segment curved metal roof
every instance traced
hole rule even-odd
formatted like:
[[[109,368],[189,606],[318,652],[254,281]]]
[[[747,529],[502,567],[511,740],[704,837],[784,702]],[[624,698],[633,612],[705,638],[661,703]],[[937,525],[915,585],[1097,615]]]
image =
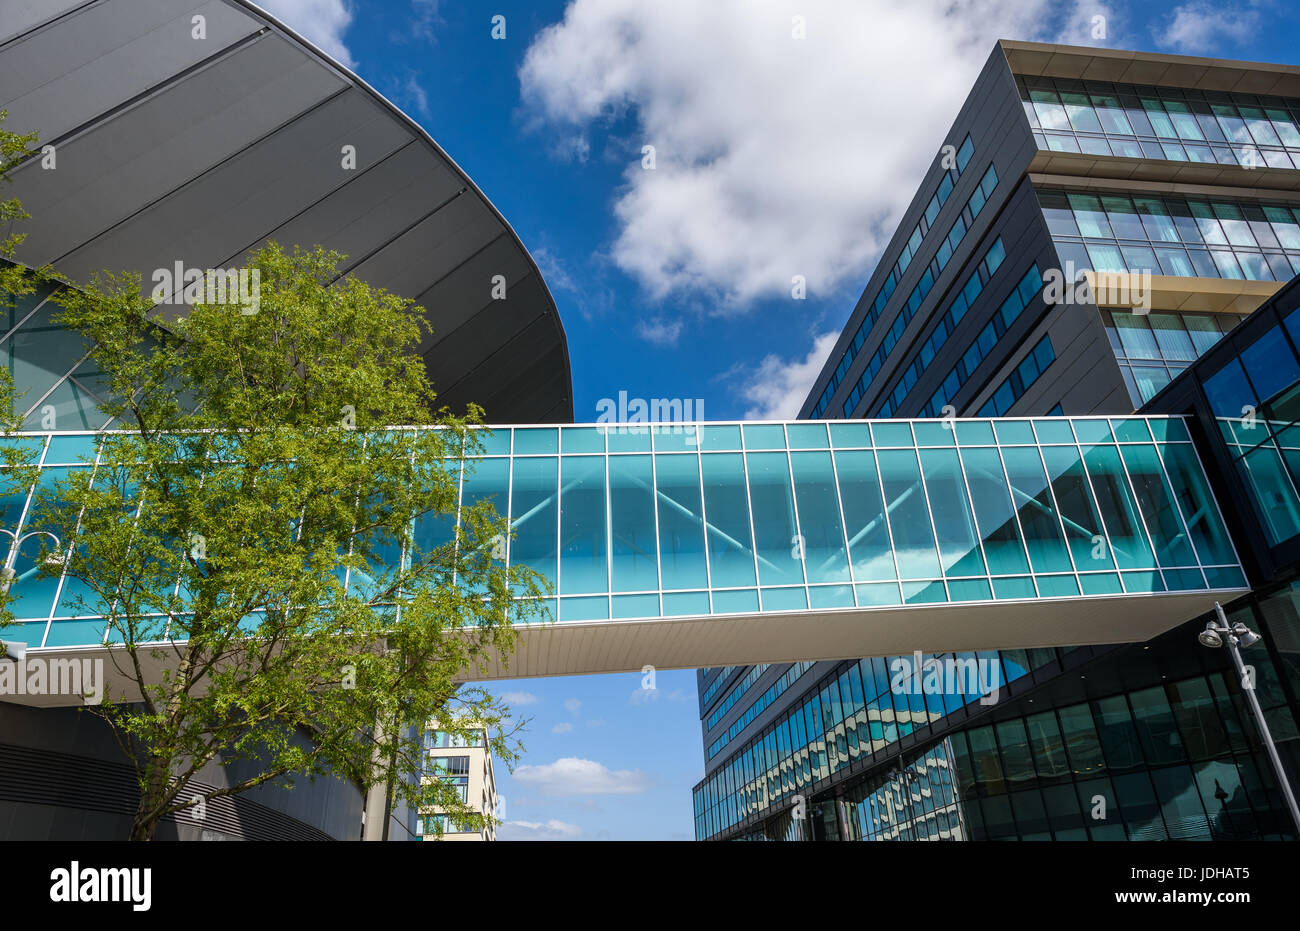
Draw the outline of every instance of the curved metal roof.
[[[17,258],[31,265],[50,263],[77,282],[102,269],[140,271],[147,281],[154,268],[229,268],[267,239],[307,246],[318,244],[347,254],[346,271],[421,303],[434,329],[420,349],[441,402],[457,408],[476,400],[496,422],[568,422],[574,415],[567,343],[557,309],[537,266],[511,227],[473,182],[419,126],[365,82],[251,3],[235,0],[9,0],[0,23],[0,109],[8,110],[7,130],[39,132],[39,142],[56,146],[53,171],[34,158],[13,171],[10,191],[33,216]],[[492,299],[494,277],[505,276],[506,298]],[[344,146],[355,146],[355,168],[344,168]],[[203,16],[204,37],[194,37],[197,16]]]

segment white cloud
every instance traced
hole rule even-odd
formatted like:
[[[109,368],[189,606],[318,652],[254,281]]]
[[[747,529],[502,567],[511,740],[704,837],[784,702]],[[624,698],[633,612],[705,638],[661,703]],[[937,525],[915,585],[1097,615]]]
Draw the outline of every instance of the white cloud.
[[[501,697],[503,702],[511,706],[520,706],[536,704],[540,701],[539,697],[531,693],[524,691],[514,691],[505,693]]]
[[[637,322],[637,334],[650,343],[662,346],[676,346],[684,325],[681,319],[671,320],[660,318],[652,319],[642,319]]]
[[[507,821],[497,829],[498,840],[570,840],[583,835],[583,830],[580,826],[564,822],[557,819],[550,819],[545,822]]]
[[[650,778],[639,770],[611,770],[599,762],[578,758],[561,758],[550,764],[519,766],[515,772],[514,779],[544,795],[553,796],[571,796],[643,793],[650,788]]]
[[[575,698],[569,698],[564,703],[564,707],[572,714],[577,714],[582,704],[580,700]]]
[[[766,355],[755,368],[731,373],[738,381],[737,392],[749,406],[745,413],[745,419],[771,420],[794,419],[839,335],[839,331],[830,331],[815,337],[811,351],[805,357],[786,360],[774,354]]]
[[[615,264],[659,297],[674,291],[699,291],[733,311],[754,298],[789,294],[792,275],[805,275],[811,297],[844,285],[860,285],[942,143],[944,134],[999,36],[1055,38],[1096,2],[1054,4],[1046,0],[954,0],[944,3],[898,3],[891,0],[774,0],[761,6],[748,0],[650,4],[637,0],[573,0],[562,21],[538,33],[519,70],[526,118],[563,141],[554,147],[584,153],[587,136],[627,115],[635,128],[628,137],[610,140],[605,155],[626,161],[625,184],[612,207],[618,228],[609,253]],[[643,144],[655,145],[656,169],[641,168]],[[805,17],[807,39],[792,39],[794,15]]]
[[[443,20],[438,16],[439,0],[412,0],[412,9],[414,16],[411,26],[411,34],[430,42],[435,42],[434,25],[443,25]]]
[[[1261,18],[1257,10],[1238,7],[1216,6],[1200,0],[1177,6],[1161,28],[1156,30],[1156,38],[1163,44],[1183,53],[1201,53],[1213,51],[1227,40],[1239,43],[1248,41],[1259,27]]]
[[[429,106],[427,93],[423,88],[415,74],[411,72],[407,76],[402,88],[402,97],[404,101],[409,101],[419,115],[428,119],[431,113]]]
[[[1121,40],[1123,21],[1116,9],[1102,0],[1075,0],[1073,8],[1053,41],[1065,44],[1106,47],[1124,44]]]
[[[574,729],[573,724],[568,722],[562,722],[555,725],[552,729],[552,734],[562,734],[571,733]]]
[[[355,68],[355,63],[343,39],[353,19],[353,12],[347,0],[260,0],[260,6],[348,68]]]

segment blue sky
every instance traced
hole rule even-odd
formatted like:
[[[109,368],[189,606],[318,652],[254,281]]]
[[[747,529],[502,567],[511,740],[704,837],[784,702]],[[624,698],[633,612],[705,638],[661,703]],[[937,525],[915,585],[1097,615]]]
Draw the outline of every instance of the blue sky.
[[[1135,2],[1083,0],[917,0],[710,0],[706,3],[648,3],[643,0],[261,0],[265,7],[346,64],[420,122],[504,214],[537,261],[554,296],[568,335],[578,422],[594,421],[602,397],[703,399],[703,419],[793,417],[996,38],[1005,37],[1299,64],[1300,12],[1286,0]],[[692,835],[690,788],[704,772],[693,672],[660,672],[653,693],[642,689],[640,675],[531,680],[498,685],[530,723],[523,769],[496,777],[507,807],[503,837],[577,839],[684,839]],[[505,38],[492,38],[494,16],[504,17]],[[646,145],[654,146],[655,168],[643,167]],[[806,283],[802,300],[792,294],[797,275]]]

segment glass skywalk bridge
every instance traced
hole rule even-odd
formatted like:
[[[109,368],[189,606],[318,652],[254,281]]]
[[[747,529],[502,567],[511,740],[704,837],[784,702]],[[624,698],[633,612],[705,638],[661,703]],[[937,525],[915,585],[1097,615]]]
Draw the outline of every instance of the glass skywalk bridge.
[[[484,454],[467,460],[461,478],[462,504],[490,497],[515,531],[505,558],[535,569],[552,582],[551,623],[525,628],[507,674],[513,677],[857,657],[889,654],[1143,641],[1247,589],[1246,578],[1181,417],[1017,419],[496,427],[484,435]],[[73,616],[67,605],[77,580],[39,577],[40,537],[27,536],[13,562],[16,624],[2,634],[34,651],[85,654],[105,649],[103,619]],[[55,481],[74,468],[94,468],[95,433],[29,434],[41,450],[42,483]],[[29,496],[3,501],[3,528],[16,540],[32,532]],[[495,665],[474,671],[476,679],[505,674]]]

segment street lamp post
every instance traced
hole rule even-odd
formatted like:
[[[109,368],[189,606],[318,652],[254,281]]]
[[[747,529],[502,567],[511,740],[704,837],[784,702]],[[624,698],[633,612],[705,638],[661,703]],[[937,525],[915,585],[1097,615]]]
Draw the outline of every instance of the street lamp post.
[[[1215,608],[1218,624],[1211,620],[1198,636],[1198,641],[1206,647],[1220,648],[1226,645],[1231,655],[1245,692],[1294,824],[1300,838],[1300,807],[1292,790],[1254,688],[1253,678],[1248,678],[1239,648],[1248,647],[1260,641],[1261,637],[1242,623],[1230,625],[1222,606],[1216,601]]]

